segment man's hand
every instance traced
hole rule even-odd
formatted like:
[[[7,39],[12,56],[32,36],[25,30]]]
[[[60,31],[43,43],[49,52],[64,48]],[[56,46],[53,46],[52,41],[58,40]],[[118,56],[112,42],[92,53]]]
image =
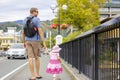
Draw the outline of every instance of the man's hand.
[[[46,47],[47,49],[46,44],[44,40],[43,43],[44,49],[46,49]]]
[[[26,43],[24,41],[24,48],[26,48]]]

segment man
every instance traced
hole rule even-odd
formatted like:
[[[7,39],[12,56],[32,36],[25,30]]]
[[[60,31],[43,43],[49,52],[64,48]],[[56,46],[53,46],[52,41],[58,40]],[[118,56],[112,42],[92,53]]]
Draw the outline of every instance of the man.
[[[44,39],[42,30],[40,26],[41,26],[40,23],[40,19],[36,16],[38,16],[38,9],[36,8],[31,8],[30,10],[30,14],[29,18],[32,18],[32,21],[37,28],[37,32],[39,33],[36,33],[33,37],[29,37],[25,35],[25,29],[24,28],[27,22],[28,18],[28,16],[23,22],[23,23],[22,37],[24,44],[25,48],[26,46],[27,55],[28,53],[29,66],[31,74],[31,78],[28,80],[32,80],[41,79],[42,78],[39,72],[40,66],[40,62],[39,58],[40,52],[40,40],[44,41],[43,42],[44,47],[47,52],[47,49],[46,44]],[[36,72],[36,76],[34,73],[34,60],[33,62],[34,59],[35,57],[35,62]]]

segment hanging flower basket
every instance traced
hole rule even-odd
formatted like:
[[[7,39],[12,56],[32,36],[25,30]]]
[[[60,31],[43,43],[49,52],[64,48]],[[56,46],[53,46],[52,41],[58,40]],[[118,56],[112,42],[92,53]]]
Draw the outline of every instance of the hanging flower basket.
[[[67,24],[62,24],[61,27],[61,29],[66,29],[70,26]]]
[[[53,24],[49,27],[52,29],[56,29],[58,26],[58,24]]]

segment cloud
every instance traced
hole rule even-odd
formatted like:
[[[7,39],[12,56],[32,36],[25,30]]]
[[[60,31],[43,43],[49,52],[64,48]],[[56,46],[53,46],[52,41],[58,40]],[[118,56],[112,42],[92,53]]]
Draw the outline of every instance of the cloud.
[[[37,7],[39,10],[39,16],[41,20],[51,20],[54,16],[51,9],[50,10],[50,6],[53,4],[56,4],[56,0],[1,0],[0,3],[0,9],[1,7],[0,14],[0,22],[7,21],[12,21],[16,20],[23,19],[27,16],[29,15],[29,9],[32,7]]]

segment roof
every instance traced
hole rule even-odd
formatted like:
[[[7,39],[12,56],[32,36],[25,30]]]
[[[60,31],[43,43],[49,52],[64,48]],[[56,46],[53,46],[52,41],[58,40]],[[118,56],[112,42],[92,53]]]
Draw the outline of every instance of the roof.
[[[87,36],[94,33],[98,33],[102,31],[104,31],[109,28],[109,29],[114,28],[119,26],[113,26],[111,25],[120,24],[120,16],[117,17],[116,17],[102,24],[97,27],[90,30],[86,32],[81,35],[80,34],[77,38],[76,36],[76,39],[82,37]],[[110,26],[111,26],[111,27],[110,28]]]
[[[16,30],[17,27],[8,27],[8,30]]]

